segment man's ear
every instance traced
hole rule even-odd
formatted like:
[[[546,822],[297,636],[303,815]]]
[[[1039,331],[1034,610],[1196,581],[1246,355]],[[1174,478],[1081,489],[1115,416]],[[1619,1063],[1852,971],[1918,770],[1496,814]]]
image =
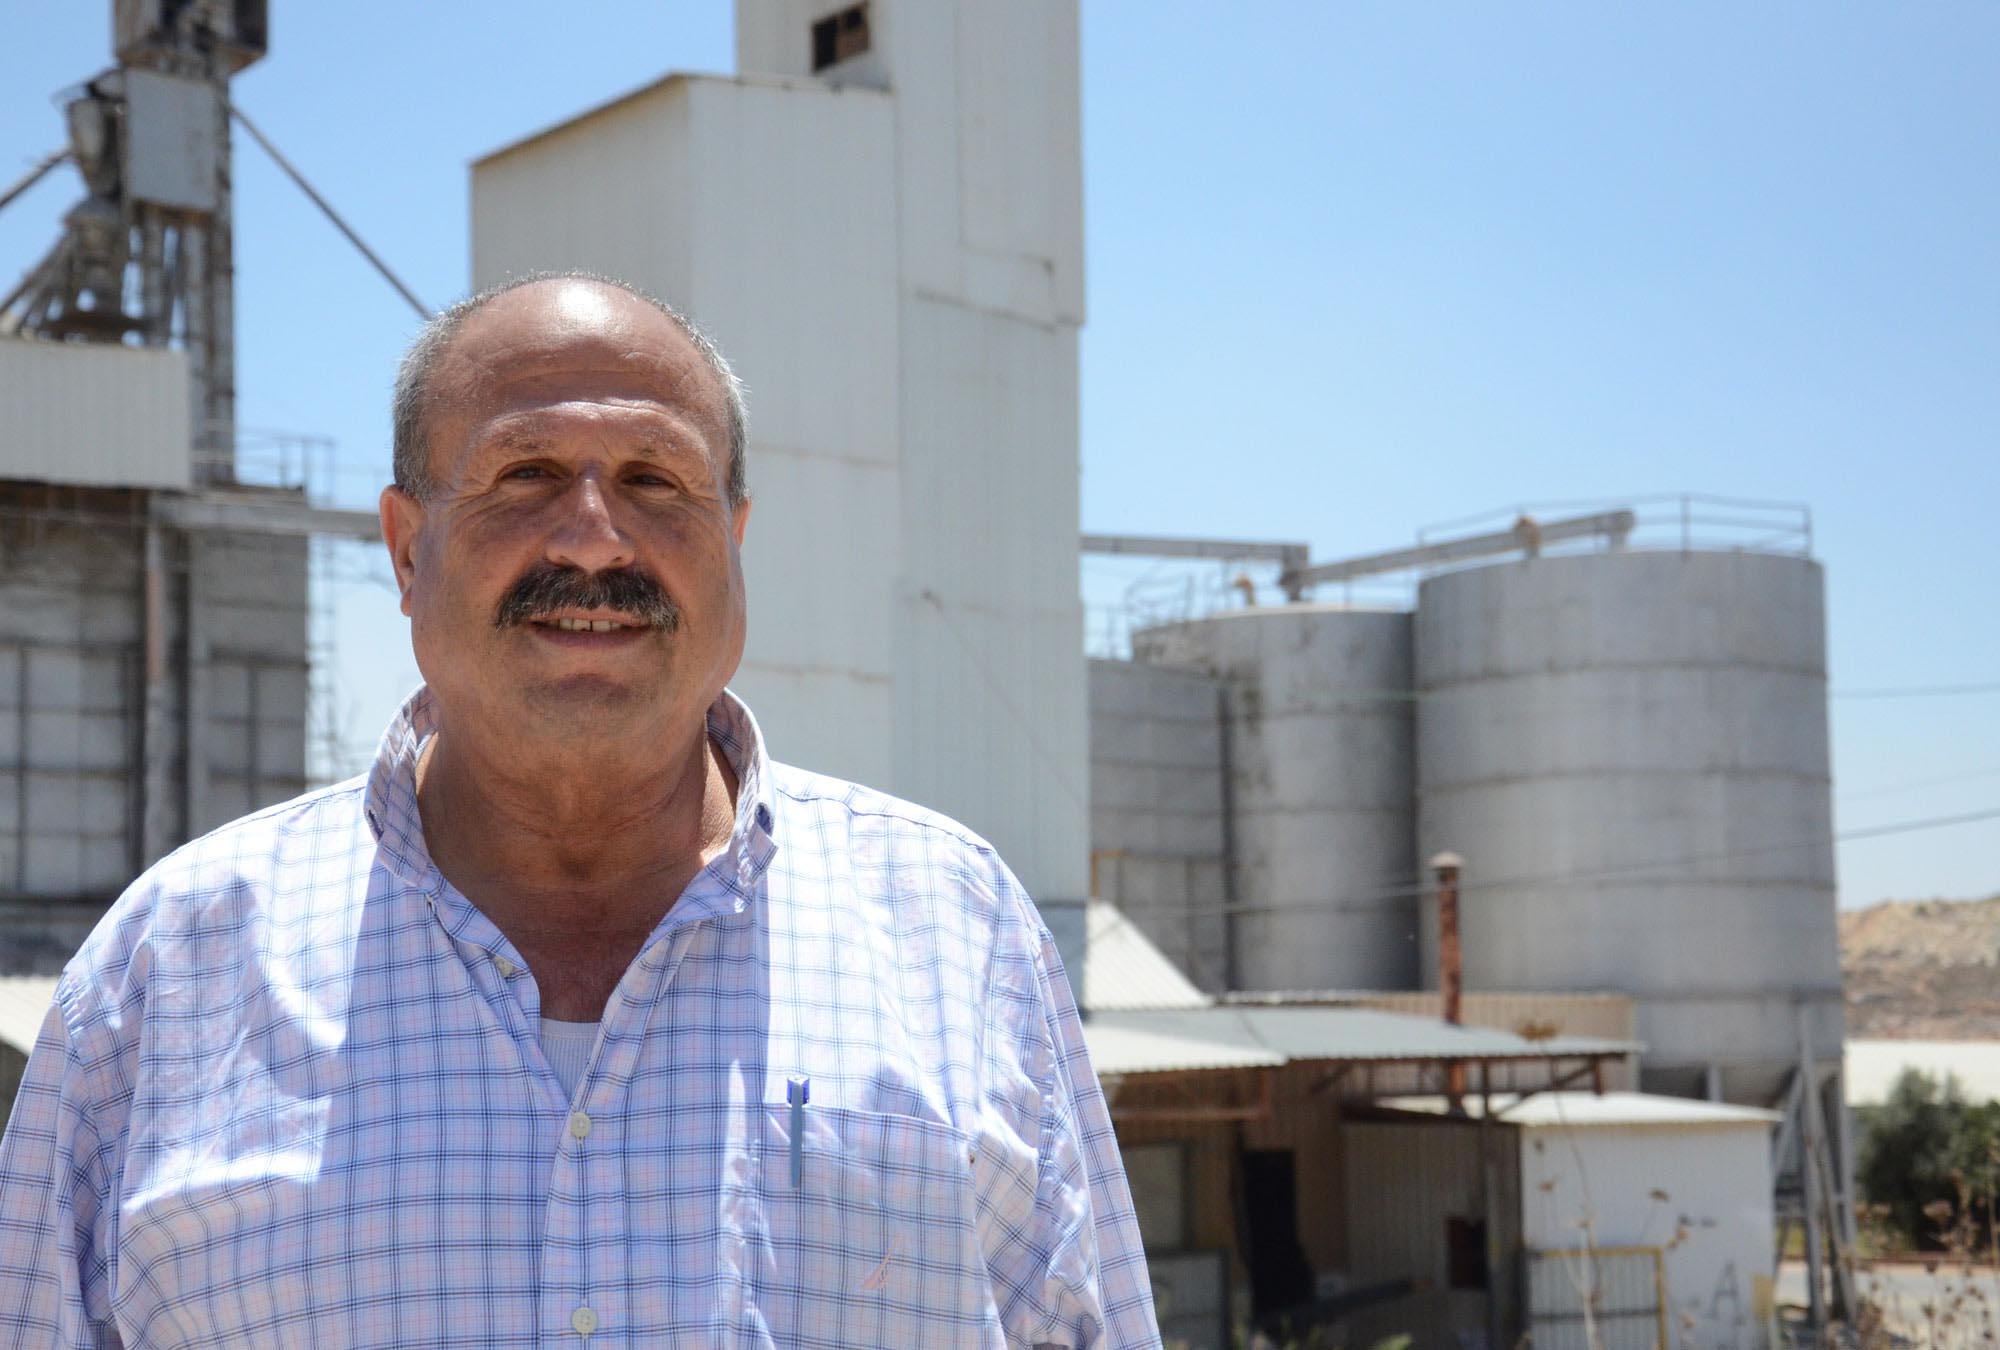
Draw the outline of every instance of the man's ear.
[[[391,485],[382,490],[378,503],[382,537],[387,547],[401,595],[401,610],[408,617],[411,613],[411,596],[416,572],[415,555],[425,518],[425,505],[399,486]]]
[[[744,540],[747,523],[751,512],[752,500],[747,495],[732,506],[732,529],[737,547],[741,548]]]

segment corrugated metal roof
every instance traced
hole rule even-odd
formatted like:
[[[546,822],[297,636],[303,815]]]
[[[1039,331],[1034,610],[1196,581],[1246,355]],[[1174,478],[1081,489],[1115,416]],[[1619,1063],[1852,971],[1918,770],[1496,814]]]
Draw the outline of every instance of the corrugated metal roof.
[[[1218,1015],[1199,1024],[1168,1028],[1149,1024],[1146,1014],[1094,1015],[1084,1023],[1084,1034],[1094,1067],[1099,1074],[1137,1074],[1247,1068],[1276,1068],[1286,1063],[1285,1057],[1257,1042],[1247,1029],[1218,1010]]]
[[[1145,1010],[1092,1010],[1084,1031],[1100,1073],[1137,1073],[1210,1067],[1245,1067],[1239,1056],[1257,1048],[1275,1056],[1268,1064],[1302,1061],[1401,1063],[1449,1061],[1496,1061],[1624,1055],[1642,1048],[1632,1042],[1573,1038],[1533,1041],[1506,1031],[1452,1026],[1435,1020],[1363,1009],[1207,1007]],[[1156,1042],[1163,1050],[1170,1044],[1185,1063],[1155,1063],[1145,1050]],[[1100,1057],[1099,1043],[1115,1058]]]
[[[1673,1127],[1769,1125],[1783,1119],[1779,1112],[1729,1104],[1633,1092],[1592,1093],[1580,1091],[1544,1092],[1521,1098],[1513,1094],[1495,1094],[1492,1098],[1493,1118],[1528,1128],[1596,1128],[1626,1126]],[[1389,1099],[1379,1103],[1383,1108],[1443,1116],[1449,1109],[1445,1097],[1427,1096]],[[1467,1113],[1477,1119],[1482,1108],[1479,1099],[1474,1095],[1463,1102]]]
[[[1965,1099],[1977,1103],[2000,1100],[2000,1040],[1903,1040],[1862,1039],[1845,1042],[1845,1097],[1849,1106],[1873,1106],[1885,1103],[1903,1071],[1913,1069],[1942,1080],[1948,1075],[1956,1081]]]
[[[1438,1020],[1366,1009],[1339,1007],[1278,1008],[1239,1006],[1099,1014],[1122,1025],[1143,1025],[1161,1034],[1199,1036],[1231,1019],[1239,1021],[1253,1039],[1289,1059],[1354,1061],[1523,1060],[1637,1053],[1642,1047],[1635,1042],[1571,1037],[1531,1040],[1507,1031],[1451,1025]]]
[[[1081,992],[1082,1005],[1092,1011],[1205,1008],[1213,1004],[1116,906],[1092,900],[1086,908],[1087,940]]]
[[[1088,936],[1080,998],[1088,1013],[1084,1032],[1096,1069],[1107,1075],[1282,1065],[1293,1060],[1369,1062],[1501,1061],[1626,1055],[1643,1048],[1628,1040],[1571,1037],[1531,1040],[1509,1031],[1450,1025],[1435,1018],[1344,1006],[1288,1007],[1246,1003],[1219,1004],[1201,991],[1115,906],[1093,900],[1086,909]]]
[[[54,995],[57,977],[53,976],[0,976],[0,1040],[26,1054],[33,1050]]]

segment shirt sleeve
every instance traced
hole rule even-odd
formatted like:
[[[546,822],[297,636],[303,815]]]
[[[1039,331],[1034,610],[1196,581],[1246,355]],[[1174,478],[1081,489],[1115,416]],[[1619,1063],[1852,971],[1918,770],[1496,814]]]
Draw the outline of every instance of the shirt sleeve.
[[[120,1341],[110,1316],[106,1224],[112,1208],[105,1157],[87,1105],[84,1067],[75,1053],[59,1002],[50,1008],[22,1081],[0,1145],[0,1346],[118,1347]]]
[[[1051,1194],[1048,1210],[1059,1216],[1057,1243],[1094,1249],[1095,1299],[1081,1296],[1084,1291],[1060,1286],[1053,1311],[1054,1334],[1040,1343],[1078,1348],[1103,1346],[1114,1350],[1161,1345],[1141,1238],[1108,1108],[1084,1042],[1079,1013],[1051,934],[1041,931],[1038,972],[1052,1052],[1050,1086],[1046,1096],[1042,1170]]]
[[[1001,864],[1000,889],[1020,897],[1025,912],[996,945],[986,1004],[986,1090],[989,1115],[1003,1122],[984,1142],[1004,1141],[1010,1182],[983,1198],[982,1224],[989,1274],[1009,1347],[1051,1346],[1074,1350],[1123,1350],[1160,1345],[1142,1245],[1109,1113],[1084,1043],[1081,1022],[1053,940]]]

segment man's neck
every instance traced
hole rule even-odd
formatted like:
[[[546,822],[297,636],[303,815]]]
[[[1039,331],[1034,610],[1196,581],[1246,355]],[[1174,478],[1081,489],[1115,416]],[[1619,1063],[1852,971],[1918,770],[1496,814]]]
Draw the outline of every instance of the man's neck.
[[[502,930],[536,971],[546,1016],[592,1021],[645,938],[707,862],[725,850],[732,831],[737,778],[726,756],[710,742],[704,725],[652,754],[637,754],[594,738],[591,746],[523,756],[518,745],[486,745],[447,726],[431,739],[417,768],[417,798],[428,850],[443,875]]]

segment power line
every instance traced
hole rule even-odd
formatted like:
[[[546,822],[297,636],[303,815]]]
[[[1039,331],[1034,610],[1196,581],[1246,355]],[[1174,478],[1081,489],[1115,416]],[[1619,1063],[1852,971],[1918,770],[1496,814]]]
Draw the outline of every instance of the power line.
[[[1461,884],[1461,895],[1613,879],[1716,862],[1832,845],[2000,819],[2000,806],[1978,811],[1892,823],[1781,843],[1696,854],[1642,863],[1621,864],[1577,871],[1484,880],[1469,872]],[[1324,900],[1306,900],[1230,906],[1197,904],[1151,907],[1175,913],[1246,914],[1294,911],[1361,911],[1386,908],[1394,902],[1421,898],[1431,893],[1432,883],[1415,879],[1382,890]]]
[[[1838,689],[1830,691],[1830,697],[1856,699],[1881,699],[1970,695],[2000,693],[2000,682],[1948,685],[1892,687],[1868,689]]]
[[[1902,782],[1854,793],[1843,794],[1838,800],[1843,803],[1873,799],[1919,789],[2000,777],[2000,766]]]
[[[970,660],[975,672],[1001,706],[1019,725],[1024,741],[1042,760],[1049,777],[1079,809],[1088,814],[1090,807],[1085,795],[1069,780],[1062,761],[1041,740],[1036,722],[1024,712],[988,668],[987,654],[959,629],[941,597],[931,589],[925,587],[918,596],[934,609],[947,632]]]

